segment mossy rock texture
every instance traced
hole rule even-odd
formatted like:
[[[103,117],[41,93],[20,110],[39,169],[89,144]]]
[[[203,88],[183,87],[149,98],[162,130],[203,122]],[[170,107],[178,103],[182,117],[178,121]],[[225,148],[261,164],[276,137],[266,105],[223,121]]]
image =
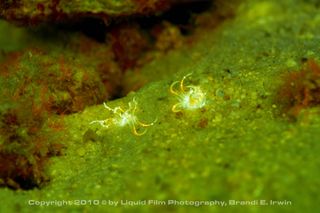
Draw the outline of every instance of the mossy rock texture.
[[[19,23],[28,23],[32,25],[47,21],[54,22],[58,21],[59,22],[69,19],[76,19],[80,17],[87,17],[87,16],[104,18],[107,23],[110,18],[123,16],[136,15],[144,15],[163,11],[169,8],[175,1],[171,0],[99,0],[91,1],[87,0],[83,1],[73,0],[36,0],[32,1],[24,0],[2,0],[0,3],[0,16],[4,17],[5,19]]]

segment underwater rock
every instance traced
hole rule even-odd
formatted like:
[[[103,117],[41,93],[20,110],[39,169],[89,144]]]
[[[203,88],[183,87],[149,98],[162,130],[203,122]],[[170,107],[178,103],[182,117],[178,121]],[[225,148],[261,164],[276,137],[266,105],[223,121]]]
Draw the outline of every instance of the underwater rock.
[[[47,21],[62,21],[66,19],[76,19],[80,17],[102,17],[107,23],[110,18],[131,15],[144,15],[163,11],[169,8],[174,3],[179,1],[173,0],[124,0],[120,1],[116,0],[79,1],[75,0],[37,0],[33,1],[25,0],[14,1],[0,0],[0,16],[9,21],[13,21],[24,24],[36,24]],[[178,2],[184,2],[183,0]]]
[[[2,84],[6,89],[1,90],[1,97],[11,99],[6,103],[19,101],[23,98],[29,98],[34,106],[55,114],[67,114],[83,110],[85,106],[101,103],[106,98],[106,90],[100,78],[97,73],[77,60],[65,55],[48,53],[43,50],[37,49],[28,49],[18,53],[13,52],[8,55],[4,63],[0,64],[0,75]]]
[[[308,108],[316,107],[320,105],[320,67],[316,60],[310,58],[304,65],[300,71],[292,71],[283,76],[284,81],[280,88],[276,97],[276,102],[282,107],[281,112],[292,120],[296,120],[301,110]]]

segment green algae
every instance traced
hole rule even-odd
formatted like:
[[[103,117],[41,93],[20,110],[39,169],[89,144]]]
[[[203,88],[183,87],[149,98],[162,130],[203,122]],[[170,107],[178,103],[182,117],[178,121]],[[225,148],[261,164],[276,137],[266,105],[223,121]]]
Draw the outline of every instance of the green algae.
[[[83,112],[64,117],[65,135],[63,142],[66,146],[65,155],[53,158],[47,170],[51,180],[47,186],[29,191],[12,191],[8,189],[1,189],[0,196],[2,203],[0,210],[6,212],[75,211],[129,211],[162,212],[168,210],[174,211],[247,212],[313,212],[319,209],[319,173],[320,159],[319,155],[320,121],[318,108],[304,109],[295,123],[289,122],[278,115],[279,107],[274,99],[281,81],[282,74],[300,68],[302,58],[314,58],[319,61],[319,9],[307,2],[294,0],[278,1],[267,0],[265,1],[249,1],[242,4],[235,18],[214,31],[206,31],[199,39],[197,44],[190,48],[169,52],[167,56],[154,61],[141,69],[141,75],[145,75],[150,82],[137,92],[129,93],[126,97],[107,103],[112,107],[120,106],[125,107],[134,96],[138,103],[137,115],[142,121],[151,122],[157,117],[156,125],[148,127],[148,132],[140,137],[133,135],[130,128],[114,126],[108,129],[88,123],[94,120],[108,118],[111,114],[103,105],[87,107]],[[284,200],[291,201],[293,205],[283,206],[229,206],[225,207],[151,206],[121,206],[117,208],[111,206],[75,205],[62,207],[52,206],[46,207],[28,206],[28,200],[80,200],[96,200],[171,200]],[[186,111],[175,115],[170,109],[178,100],[168,91],[172,82],[179,80],[188,73],[193,74],[186,84],[200,85],[207,95],[207,103],[204,110]]]

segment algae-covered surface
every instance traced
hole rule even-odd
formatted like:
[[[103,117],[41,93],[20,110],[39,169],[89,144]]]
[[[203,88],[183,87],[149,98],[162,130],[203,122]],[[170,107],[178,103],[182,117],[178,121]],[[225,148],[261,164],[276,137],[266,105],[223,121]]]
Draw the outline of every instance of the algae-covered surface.
[[[315,212],[319,211],[320,165],[320,110],[320,76],[320,7],[317,1],[289,0],[250,0],[241,2],[235,10],[235,16],[212,29],[197,29],[191,41],[160,55],[155,52],[152,60],[133,70],[126,70],[124,83],[135,85],[144,83],[140,89],[128,93],[123,97],[114,99],[102,104],[92,91],[101,88],[99,78],[94,71],[96,62],[89,63],[74,59],[78,55],[68,39],[57,36],[46,43],[46,38],[37,38],[33,45],[42,45],[54,50],[38,54],[46,56],[41,63],[52,63],[58,60],[55,51],[65,52],[66,66],[71,68],[69,79],[72,83],[74,90],[54,85],[48,89],[48,93],[58,91],[60,95],[51,100],[63,108],[74,109],[65,114],[54,108],[49,108],[56,113],[48,118],[38,128],[44,132],[52,125],[58,130],[48,133],[53,141],[54,133],[63,146],[61,154],[53,155],[45,166],[45,183],[28,190],[1,179],[5,186],[0,189],[0,212],[168,212]],[[28,39],[36,39],[29,35],[22,35],[23,29],[11,28],[17,36],[11,37],[0,36],[4,53],[11,52],[13,47],[4,45],[7,41],[20,50],[24,48]],[[25,72],[30,75],[52,77],[43,70],[30,74],[40,68],[38,60],[21,60],[30,66]],[[18,80],[3,72],[0,87],[2,91],[9,90]],[[83,98],[83,92],[90,93],[86,107],[77,107]],[[0,100],[2,112],[9,107],[12,100]],[[197,94],[187,101],[182,96],[191,91]],[[85,80],[78,80],[85,73],[84,69],[91,73]],[[7,137],[0,136],[0,149]],[[42,91],[39,82],[32,91]],[[54,48],[65,48],[76,53],[71,53]],[[30,99],[34,93],[29,91],[24,93]],[[70,96],[71,103],[60,105]],[[22,57],[31,57],[27,50]],[[30,140],[41,137],[32,135]],[[2,23],[3,30],[9,25]],[[38,53],[30,51],[32,56]],[[89,54],[81,57],[93,57]],[[48,72],[55,73],[48,68]]]

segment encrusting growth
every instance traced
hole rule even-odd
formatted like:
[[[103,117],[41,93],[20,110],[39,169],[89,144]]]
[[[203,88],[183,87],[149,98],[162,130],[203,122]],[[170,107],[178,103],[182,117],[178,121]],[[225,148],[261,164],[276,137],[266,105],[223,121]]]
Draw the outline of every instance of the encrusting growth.
[[[122,127],[128,125],[132,128],[132,133],[137,136],[139,136],[144,135],[147,131],[146,127],[152,126],[157,121],[155,120],[154,122],[147,124],[142,122],[138,120],[137,116],[135,115],[137,108],[137,103],[134,97],[132,101],[128,103],[128,109],[126,110],[122,109],[120,106],[113,108],[112,108],[108,106],[104,103],[104,107],[113,113],[113,116],[104,120],[96,120],[91,122],[90,124],[98,123],[102,126],[106,128],[108,128],[113,125]],[[137,131],[137,127],[141,129],[141,127],[145,129],[141,132]]]
[[[316,60],[312,59],[308,59],[308,61],[302,66],[301,70],[288,73],[289,74],[284,75],[284,82],[280,86],[277,92],[276,101],[280,105],[282,109],[282,113],[286,114],[291,118],[295,120],[299,114],[299,112],[303,109],[320,106],[320,67]]]

